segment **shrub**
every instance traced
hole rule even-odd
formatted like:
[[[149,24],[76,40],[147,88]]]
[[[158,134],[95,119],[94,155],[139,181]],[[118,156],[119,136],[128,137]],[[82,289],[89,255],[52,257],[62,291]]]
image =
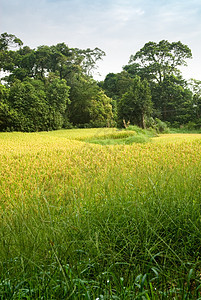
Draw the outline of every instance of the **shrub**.
[[[169,133],[169,129],[166,123],[157,118],[155,118],[153,128],[159,133]]]

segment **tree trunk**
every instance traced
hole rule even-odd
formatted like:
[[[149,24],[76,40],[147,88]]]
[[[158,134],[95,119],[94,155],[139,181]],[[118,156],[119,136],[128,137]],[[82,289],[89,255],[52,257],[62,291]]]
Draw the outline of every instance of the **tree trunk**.
[[[144,113],[142,113],[141,118],[141,125],[143,129],[146,129],[145,117]]]

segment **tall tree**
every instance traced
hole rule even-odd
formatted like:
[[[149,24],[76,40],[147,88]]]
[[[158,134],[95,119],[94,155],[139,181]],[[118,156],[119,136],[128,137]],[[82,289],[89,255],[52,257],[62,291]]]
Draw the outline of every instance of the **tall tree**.
[[[132,84],[127,92],[123,95],[121,100],[119,104],[119,118],[128,122],[128,121],[141,127],[144,128],[146,127],[146,117],[148,117],[151,115],[152,109],[151,92],[149,86],[149,85],[146,79],[142,80],[139,76],[137,76],[132,80]]]
[[[181,43],[180,41],[171,43],[165,40],[163,40],[158,43],[152,42],[146,43],[135,55],[131,55],[128,65],[123,68],[129,73],[131,77],[138,75],[142,78],[145,78],[149,81],[152,95],[152,100],[154,104],[154,111],[157,117],[159,117],[164,121],[168,121],[172,123],[176,121],[180,123],[190,118],[189,112],[191,100],[191,94],[187,87],[185,82],[182,77],[178,67],[187,65],[186,60],[192,57],[192,53],[188,46]]]
[[[9,49],[19,47],[23,45],[22,41],[14,35],[10,34],[9,34],[5,32],[0,35],[0,71],[2,70],[4,71],[12,69],[13,71],[14,63],[14,53]]]
[[[105,52],[97,47],[94,49],[87,48],[86,50],[81,50],[76,48],[77,54],[82,58],[81,61],[81,65],[83,70],[86,75],[91,76],[92,76],[94,69],[97,69],[96,64],[98,60],[102,60],[103,56],[107,55],[105,53]]]
[[[70,87],[66,85],[66,80],[57,78],[54,74],[50,74],[46,82],[46,96],[49,108],[49,129],[60,129],[66,121],[65,119],[66,115],[65,113],[69,104],[70,104],[69,93]]]
[[[139,73],[149,76],[153,80],[154,80],[160,84],[164,80],[166,76],[174,75],[178,75],[180,72],[178,68],[180,66],[187,66],[186,59],[192,58],[192,53],[188,46],[183,44],[179,41],[180,42],[173,42],[171,43],[166,40],[163,40],[158,43],[152,42],[146,43],[143,48],[140,49],[135,55],[131,55],[129,62],[129,66],[133,64],[133,70],[130,66],[130,70],[135,71]],[[127,68],[129,72],[129,67],[127,67]]]

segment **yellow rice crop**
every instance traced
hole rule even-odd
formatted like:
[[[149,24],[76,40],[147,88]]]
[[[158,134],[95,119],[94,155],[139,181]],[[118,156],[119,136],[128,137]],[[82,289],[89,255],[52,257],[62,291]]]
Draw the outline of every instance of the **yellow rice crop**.
[[[180,176],[184,178],[192,173],[192,176],[196,177],[195,184],[200,179],[201,171],[201,135],[164,135],[153,139],[151,143],[143,144],[105,146],[89,144],[78,140],[84,137],[87,138],[91,136],[97,135],[97,129],[88,129],[84,130],[70,130],[42,133],[0,133],[0,206],[3,208],[9,208],[11,213],[16,207],[27,207],[27,203],[38,204],[38,201],[47,201],[51,204],[60,206],[63,202],[78,198],[85,202],[85,199],[93,199],[93,201],[98,201],[108,194],[106,191],[110,191],[111,197],[121,193],[131,193],[137,190],[141,194],[146,193],[147,187],[160,185],[160,189],[167,186],[172,177]],[[106,134],[111,134],[116,129],[109,129]],[[104,130],[99,129],[98,134],[105,134]]]
[[[201,155],[201,135],[172,134],[159,136],[144,144],[120,145],[104,146],[85,142],[89,138],[124,137],[125,131],[121,133],[115,129],[78,129],[36,133],[0,133],[0,238],[1,242],[0,253],[1,259],[0,263],[2,278],[0,291],[6,291],[3,285],[13,284],[12,294],[21,299],[21,294],[16,293],[18,286],[20,293],[26,291],[30,281],[31,290],[37,290],[29,297],[41,295],[48,289],[47,299],[55,293],[57,299],[58,287],[67,289],[67,294],[62,299],[79,291],[71,299],[78,299],[86,291],[94,300],[100,296],[99,287],[108,288],[107,280],[111,282],[111,287],[107,295],[112,295],[113,291],[131,291],[134,298],[135,286],[140,273],[142,282],[145,277],[144,272],[152,276],[151,270],[156,270],[144,289],[150,286],[156,295],[155,299],[159,299],[161,289],[181,290],[188,287],[187,279],[193,270],[198,279],[191,281],[194,290],[200,287],[200,237]],[[181,289],[177,279],[185,281]],[[193,290],[192,299],[197,299]],[[127,297],[126,293],[118,299]],[[120,281],[121,288],[117,288]],[[81,283],[81,289],[77,284]]]

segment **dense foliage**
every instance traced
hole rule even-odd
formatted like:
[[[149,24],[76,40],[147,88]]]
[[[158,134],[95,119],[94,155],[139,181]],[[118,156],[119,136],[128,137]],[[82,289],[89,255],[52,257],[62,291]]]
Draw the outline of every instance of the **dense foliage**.
[[[3,33],[0,37],[0,68],[2,76],[0,87],[0,131],[16,130],[21,131],[34,131],[53,130],[62,128],[83,127],[123,126],[128,123],[135,124],[143,128],[156,126],[158,119],[177,128],[182,125],[199,128],[201,123],[201,82],[195,79],[188,83],[182,78],[179,67],[187,64],[185,60],[192,57],[191,50],[180,42],[169,43],[168,41],[161,41],[157,44],[153,42],[146,43],[135,55],[131,55],[128,65],[124,66],[122,72],[115,74],[110,72],[103,82],[96,82],[92,76],[97,61],[106,54],[98,48],[82,50],[77,48],[69,48],[64,42],[51,46],[42,45],[34,49],[24,45],[20,39],[11,34]]]
[[[192,80],[189,84],[182,76],[179,67],[187,65],[186,60],[192,58],[191,50],[180,42],[175,42],[171,43],[163,40],[157,44],[153,42],[148,43],[134,55],[131,55],[128,65],[123,67],[123,71],[117,74],[111,73],[107,75],[105,79],[101,84],[105,90],[106,94],[117,101],[119,121],[122,125],[122,116],[130,121],[130,122],[144,127],[154,123],[158,119],[172,126],[178,127],[184,125],[188,127],[200,127],[201,123],[200,113],[201,89],[201,82],[197,80]],[[136,105],[136,98],[131,92],[134,80],[140,77],[142,82],[148,82],[151,95],[151,100],[147,100],[144,96],[147,92],[142,92],[142,86],[141,89],[142,95],[137,99],[142,108],[146,102],[146,108],[143,115],[144,122],[140,121],[140,114],[139,109]],[[149,89],[146,84],[145,90]],[[122,107],[122,101],[124,104]]]
[[[95,65],[97,60],[103,58],[104,52],[97,48],[93,50],[89,49],[83,50],[75,48],[69,48],[64,42],[53,46],[40,46],[36,49],[31,49],[27,46],[22,47],[23,43],[13,35],[3,33],[0,39],[0,67],[6,74],[0,87],[0,130],[34,131],[49,130],[64,128],[68,128],[76,125],[81,127],[92,126],[96,127],[113,125],[113,119],[112,100],[103,91],[92,78],[91,73]],[[19,47],[14,51],[12,47]]]

